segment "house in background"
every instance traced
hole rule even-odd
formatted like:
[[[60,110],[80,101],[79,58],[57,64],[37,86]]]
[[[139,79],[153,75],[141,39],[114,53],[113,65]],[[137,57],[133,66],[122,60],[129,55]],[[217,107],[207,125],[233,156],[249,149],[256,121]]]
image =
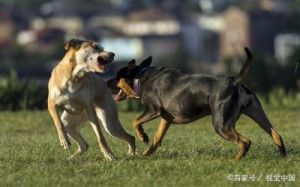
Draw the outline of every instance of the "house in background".
[[[230,8],[224,12],[222,17],[223,19],[223,28],[221,33],[220,31],[220,57],[223,59],[228,57],[232,57],[237,56],[241,54],[241,50],[246,46],[250,46],[250,33],[249,26],[250,28],[248,15],[243,11],[237,8],[233,7],[234,8]]]
[[[174,52],[178,47],[180,43],[180,36],[181,26],[176,18],[160,9],[156,8],[151,8],[149,9],[131,12],[127,17],[113,16],[94,16],[88,23],[88,29],[95,37],[99,39],[101,43],[107,50],[118,51],[118,55],[116,56],[116,60],[123,61],[131,60],[133,58],[142,58],[146,55],[153,55],[158,59]]]
[[[15,43],[15,36],[16,32],[17,32],[15,23],[13,21],[9,12],[1,12],[0,15],[0,28],[1,26],[0,33],[0,48],[3,47],[8,47]]]
[[[148,9],[139,11],[135,11],[129,14],[125,24],[124,24],[122,29],[125,35],[129,37],[139,37],[143,42],[143,47],[144,55],[148,54],[152,54],[159,58],[170,54],[174,52],[177,48],[180,42],[179,37],[181,27],[180,24],[176,18],[170,14],[169,14],[158,8],[152,8]]]
[[[223,18],[219,15],[199,15],[198,19],[197,20],[198,27],[199,27],[201,31],[200,46],[199,52],[201,55],[199,60],[203,63],[215,63],[220,61],[220,49],[219,51],[220,45],[220,34],[222,31],[224,26],[224,22]]]
[[[288,63],[289,57],[291,56],[295,49],[300,47],[300,34],[292,33],[287,33],[283,34],[278,34],[275,39],[275,46],[274,44],[275,50],[275,56],[278,61],[283,64]],[[296,60],[299,61],[299,59]]]
[[[198,20],[199,27],[206,31],[202,33],[204,36],[202,42],[204,47],[202,52],[208,56],[218,56],[218,58],[201,58],[205,61],[212,62],[221,60],[225,58],[239,56],[243,55],[242,49],[246,46],[250,47],[256,54],[274,58],[275,53],[274,49],[276,36],[281,33],[288,30],[287,21],[287,16],[282,12],[269,11],[261,10],[257,10],[247,13],[240,9],[235,7],[230,7],[221,14],[204,16],[202,15]],[[210,45],[217,44],[214,49],[210,49]],[[205,46],[206,42],[211,44]],[[212,51],[204,51],[209,49]]]
[[[257,11],[251,12],[249,15],[249,19],[250,27],[249,25],[250,33],[250,45],[252,49],[255,53],[259,55],[263,55],[267,57],[274,57],[275,54],[274,49],[274,44],[276,36],[281,33],[287,31],[288,28],[286,14],[278,12],[274,12],[258,10]]]
[[[201,53],[203,54],[201,58],[201,62],[214,63],[218,62],[225,58],[239,56],[243,53],[242,50],[245,46],[250,46],[250,40],[249,19],[247,14],[243,11],[235,7],[231,7],[221,14],[201,15],[198,20],[198,24],[202,31],[202,37],[201,43],[202,49]]]

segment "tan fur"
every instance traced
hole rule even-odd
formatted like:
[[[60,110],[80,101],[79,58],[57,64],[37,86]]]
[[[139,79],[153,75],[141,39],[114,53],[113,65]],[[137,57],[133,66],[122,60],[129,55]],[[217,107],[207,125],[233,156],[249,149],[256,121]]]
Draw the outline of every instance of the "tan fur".
[[[170,123],[166,120],[162,118],[161,118],[159,126],[154,137],[153,142],[149,148],[143,153],[144,156],[148,156],[154,153],[158,147],[159,146],[161,145],[162,140],[170,125]]]
[[[158,113],[151,113],[151,114],[144,116],[145,115],[140,115],[143,117],[140,117],[135,120],[134,119],[133,126],[134,128],[138,137],[142,142],[147,143],[149,142],[148,137],[145,133],[142,126],[143,124],[156,118],[160,116],[159,115]]]
[[[113,57],[108,56],[112,54],[102,50],[103,49],[93,49],[95,44],[88,41],[85,41],[79,46],[74,47],[73,44],[66,47],[68,49],[65,55],[52,72],[48,86],[49,91],[48,98],[48,110],[55,124],[61,145],[66,149],[68,149],[71,143],[67,134],[75,140],[78,146],[78,149],[71,157],[81,154],[86,151],[88,146],[83,138],[80,134],[78,128],[84,120],[88,120],[90,123],[97,137],[100,148],[107,160],[113,160],[115,157],[108,146],[99,124],[99,118],[106,131],[113,136],[123,140],[127,142],[129,147],[129,154],[134,154],[135,146],[134,137],[126,133],[119,122],[116,106],[112,98],[110,90],[106,86],[106,82],[94,73],[92,72],[103,72],[104,65],[99,65],[98,58],[99,57],[107,58],[107,61],[112,61]],[[57,107],[63,108],[63,113],[61,117],[59,117]]]
[[[123,90],[126,94],[128,98],[133,97],[137,96],[136,95],[135,91],[126,83],[125,79],[120,79],[117,85],[117,86]]]
[[[63,85],[63,77],[69,79],[73,78],[72,77],[72,73],[75,67],[74,57],[76,50],[73,48],[69,49],[63,58],[57,66],[53,69],[52,74],[55,74],[52,76],[54,80],[53,80],[55,85]]]
[[[58,87],[58,88],[63,87],[66,80],[70,80],[71,78],[72,72],[75,66],[74,64],[75,62],[70,61],[73,57],[75,53],[75,49],[71,48],[65,55],[58,65],[53,69],[51,77],[49,81],[49,86],[48,84],[49,89],[48,104],[48,109],[51,116],[52,117],[56,127],[59,137],[61,145],[66,149],[70,146],[70,141],[66,133],[66,131],[58,115],[56,107],[55,99],[51,96],[49,95],[51,94],[50,90],[53,88]]]
[[[274,141],[276,145],[281,146],[282,146],[282,141],[280,136],[276,131],[275,129],[271,128],[271,135],[273,139],[273,141]]]

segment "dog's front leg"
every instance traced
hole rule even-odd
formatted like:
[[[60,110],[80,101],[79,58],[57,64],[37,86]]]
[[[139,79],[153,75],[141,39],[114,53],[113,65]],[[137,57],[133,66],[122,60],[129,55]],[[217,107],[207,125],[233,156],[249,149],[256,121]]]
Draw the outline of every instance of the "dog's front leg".
[[[104,136],[101,130],[97,116],[95,111],[93,107],[91,105],[90,109],[87,110],[87,114],[91,125],[97,137],[98,142],[101,150],[104,155],[105,159],[109,160],[110,161],[115,160],[115,157],[112,152],[108,146]]]
[[[135,121],[134,119],[133,125],[136,131],[136,133],[138,137],[143,143],[148,144],[149,140],[148,136],[147,135],[144,131],[142,127],[142,123],[143,124],[156,118],[160,116],[160,114],[156,111],[154,111],[146,109],[143,114],[136,119]]]
[[[55,124],[58,134],[60,142],[61,145],[66,149],[68,149],[70,146],[71,145],[69,137],[67,136],[66,129],[65,129],[63,124],[61,120],[58,115],[57,110],[55,105],[51,99],[48,99],[48,109],[51,116]]]
[[[149,148],[143,153],[144,156],[148,156],[154,153],[158,147],[159,146],[161,145],[162,140],[170,125],[170,122],[166,121],[165,119],[161,118],[160,124],[156,132],[155,136],[153,140],[153,142]]]

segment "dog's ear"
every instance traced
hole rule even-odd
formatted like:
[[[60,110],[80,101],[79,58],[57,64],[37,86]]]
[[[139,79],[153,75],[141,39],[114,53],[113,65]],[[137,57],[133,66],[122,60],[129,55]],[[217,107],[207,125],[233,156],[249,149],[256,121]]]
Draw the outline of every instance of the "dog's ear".
[[[146,68],[150,66],[152,62],[152,56],[147,57],[144,61],[143,59],[142,63],[141,61],[140,68]]]
[[[128,63],[128,70],[130,70],[136,67],[136,63],[135,59],[133,59],[129,62]]]
[[[73,47],[74,49],[78,50],[80,47],[82,43],[82,40],[76,39],[71,39],[68,43],[64,44],[66,45],[64,46],[65,50],[68,50]]]

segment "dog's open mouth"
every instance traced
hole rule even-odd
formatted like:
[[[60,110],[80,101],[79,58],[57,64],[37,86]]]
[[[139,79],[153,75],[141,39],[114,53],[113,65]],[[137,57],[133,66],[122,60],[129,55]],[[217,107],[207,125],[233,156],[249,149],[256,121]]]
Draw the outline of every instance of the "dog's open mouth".
[[[99,65],[105,66],[107,64],[111,63],[113,60],[113,58],[109,59],[104,59],[104,58],[100,56],[97,58]]]
[[[118,102],[122,101],[122,100],[126,99],[126,95],[124,91],[121,89],[119,89],[116,94],[113,95],[113,99]]]
[[[104,59],[104,58],[100,56],[97,58],[98,64],[97,65],[100,70],[105,70],[107,64],[111,63],[113,60],[113,58],[109,59]]]

